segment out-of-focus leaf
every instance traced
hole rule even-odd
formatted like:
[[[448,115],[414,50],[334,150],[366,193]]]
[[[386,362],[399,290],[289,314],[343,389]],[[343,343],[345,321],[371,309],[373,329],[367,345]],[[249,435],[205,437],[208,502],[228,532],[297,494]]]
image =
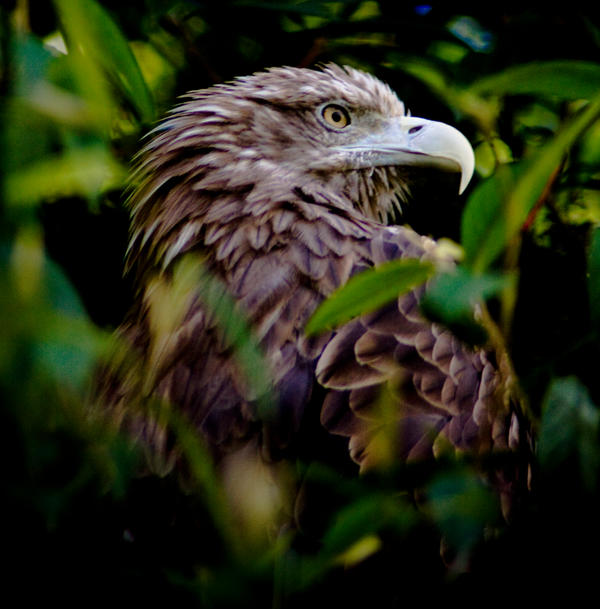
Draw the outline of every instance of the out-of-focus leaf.
[[[61,315],[67,316],[72,319],[87,320],[87,314],[79,295],[60,267],[50,259],[46,257],[44,262],[45,266],[44,271],[44,280],[46,292],[45,297],[45,303]]]
[[[346,567],[350,567],[363,561],[380,550],[382,546],[382,540],[376,535],[366,535],[355,542],[336,559],[336,561]]]
[[[481,143],[475,149],[475,164],[477,173],[483,177],[490,177],[500,165],[503,165],[513,161],[512,153],[507,144],[498,138],[492,138]]]
[[[474,18],[467,16],[458,16],[450,21],[447,27],[451,33],[466,44],[475,51],[480,52],[488,52],[492,50],[494,39],[493,35],[482,27]]]
[[[508,235],[506,202],[515,186],[517,171],[521,169],[520,165],[506,165],[500,167],[493,176],[482,182],[476,187],[470,195],[462,215],[461,226],[461,241],[465,254],[465,265],[477,271],[483,271],[500,255],[508,241]],[[525,218],[524,214],[519,217],[517,229],[521,226]]]
[[[596,96],[583,111],[570,120],[549,143],[544,146],[534,158],[522,164],[517,173],[507,169],[498,173],[478,187],[470,196],[462,218],[461,231],[461,242],[465,250],[465,264],[478,272],[485,270],[501,253],[517,235],[530,211],[540,196],[551,175],[561,163],[564,156],[585,130],[597,120],[600,113],[600,94]]]
[[[355,12],[350,16],[349,21],[361,21],[365,20],[372,19],[381,15],[381,10],[379,6],[379,3],[373,0],[365,0],[359,4]]]
[[[555,379],[550,387],[543,404],[543,413],[539,437],[538,451],[540,464],[547,474],[573,460],[578,467],[583,482],[589,490],[597,489],[600,472],[600,412],[591,399],[586,388],[574,377]]]
[[[568,190],[558,193],[557,201],[562,213],[562,217],[571,225],[583,225],[596,226],[600,225],[600,190],[593,187],[593,183],[591,188],[583,188],[576,190]],[[539,227],[539,232],[543,231],[545,226],[546,227],[552,224],[546,216],[545,220],[536,218],[536,223]]]
[[[129,45],[114,22],[103,8],[93,0],[81,0],[75,3],[68,0],[55,0],[56,4],[71,52],[80,51],[103,69],[111,77],[135,110],[142,121],[148,123],[155,119],[154,102]],[[97,75],[91,74],[89,79],[83,72],[78,73],[83,86],[89,80],[95,79]]]
[[[434,56],[442,60],[451,64],[459,64],[469,52],[467,48],[463,45],[446,41],[436,41],[431,46],[429,50]]]
[[[370,494],[352,503],[341,510],[336,516],[335,520],[323,538],[323,549],[324,553],[338,559],[359,541],[375,536],[377,532],[391,524],[400,532],[408,530],[415,520],[414,510],[402,502],[399,498],[377,494]]]
[[[346,507],[337,514],[334,522],[325,535],[323,542],[326,553],[334,556],[345,551],[357,540],[369,535],[375,534],[383,523],[384,516],[382,510],[384,503],[384,498],[376,495],[362,498]]]
[[[5,154],[2,163],[3,176],[6,176],[16,170],[20,170],[26,165],[35,161],[45,160],[50,152],[56,145],[56,133],[52,124],[47,119],[31,109],[27,103],[15,99],[5,103],[3,117],[4,122],[3,127],[2,140],[5,150],[9,150],[11,154]]]
[[[540,103],[531,103],[524,108],[515,116],[513,130],[516,136],[522,139],[522,158],[530,157],[538,153],[539,149],[549,141],[556,133],[560,127],[561,118],[558,109],[554,111]]]
[[[46,78],[48,67],[53,59],[52,53],[41,44],[39,40],[30,36],[20,35],[13,38],[11,49],[12,53],[13,69],[12,92],[15,96],[22,97],[26,97],[31,94],[38,83]]]
[[[514,128],[517,133],[524,129],[544,129],[554,134],[558,129],[560,125],[560,117],[557,111],[554,111],[540,103],[532,103],[519,112],[515,118],[515,123]]]
[[[266,463],[262,455],[255,451],[242,451],[229,455],[219,467],[225,492],[236,522],[236,536],[258,551],[266,549],[269,544],[273,527],[283,522],[282,515],[293,502],[289,492],[296,484],[291,471],[285,463]]]
[[[596,227],[591,237],[588,255],[588,275],[587,279],[590,313],[592,321],[596,330],[600,330],[600,228]]]
[[[47,81],[42,81],[29,93],[26,102],[41,115],[46,117],[58,123],[60,123],[73,127],[83,128],[88,127],[92,118],[90,115],[88,106],[79,97],[60,88]]]
[[[163,55],[159,53],[153,45],[139,41],[132,41],[130,45],[145,81],[158,105],[162,104],[167,105],[171,104],[173,97],[173,91],[175,84],[175,67]]]
[[[591,166],[596,166],[600,165],[600,122],[597,122],[585,133],[582,139],[579,154],[581,161]]]
[[[481,303],[491,296],[506,288],[509,284],[511,279],[507,276],[489,273],[481,275],[471,274],[467,268],[459,267],[452,271],[440,274],[433,279],[424,297],[421,302],[421,306],[428,317],[444,324],[452,329],[466,341],[474,344],[484,342],[486,336],[483,327],[475,322],[474,309],[477,303]]]
[[[443,312],[451,319],[472,311],[474,306],[505,288],[510,279],[506,276],[490,273],[482,275],[474,275],[461,266],[452,271],[437,275],[432,281],[424,297],[430,307]]]
[[[590,99],[596,96],[600,86],[600,64],[586,61],[561,61],[536,62],[512,67],[502,72],[479,79],[468,88],[470,92],[477,95],[491,95],[495,96],[524,94],[539,95],[545,95],[567,100],[582,99]]]
[[[55,197],[80,195],[86,197],[93,197],[108,190],[122,185],[127,171],[102,147],[91,146],[77,151],[73,150],[57,156],[31,163],[23,169],[14,171],[5,177],[4,189],[7,203],[13,206],[21,205],[26,206],[34,205],[43,200],[48,200]]]
[[[345,285],[334,292],[315,312],[306,326],[306,331],[309,335],[314,334],[341,324],[358,315],[370,312],[426,281],[436,271],[432,263],[411,259],[392,261],[378,267],[363,272],[350,279]]]
[[[483,538],[485,528],[496,520],[499,514],[499,506],[491,491],[483,485],[473,471],[443,472],[427,487],[428,507],[433,518],[451,547],[457,551],[459,561],[466,559],[471,548]]]
[[[83,9],[87,1],[80,3],[74,3],[67,0],[57,0],[56,5],[63,36],[67,44],[68,52],[61,60],[61,67],[59,76],[71,90],[85,102],[90,116],[88,128],[98,133],[108,133],[111,128],[118,106],[113,89],[110,85],[99,60],[93,55],[82,51],[95,38],[91,27]]]
[[[34,354],[37,371],[42,373],[53,379],[60,385],[61,389],[67,387],[71,390],[80,392],[84,390],[94,369],[101,348],[104,343],[101,339],[102,335],[88,320],[76,319],[58,314],[53,314],[41,319],[44,323],[37,337],[38,341],[34,344]]]
[[[28,300],[38,291],[43,270],[44,259],[43,236],[37,225],[26,224],[17,231],[11,254],[11,270],[16,291],[21,299]]]
[[[82,390],[89,379],[101,350],[106,345],[106,336],[90,322],[79,296],[60,267],[47,258],[44,267],[44,286],[45,290],[44,301],[48,305],[47,316],[39,328],[36,346],[37,362],[60,384],[70,384],[74,390]]]

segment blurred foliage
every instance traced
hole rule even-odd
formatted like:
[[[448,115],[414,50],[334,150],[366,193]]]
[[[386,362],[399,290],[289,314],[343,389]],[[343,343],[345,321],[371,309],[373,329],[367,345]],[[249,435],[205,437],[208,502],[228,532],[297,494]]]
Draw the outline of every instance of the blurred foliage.
[[[580,589],[590,586],[598,567],[600,434],[599,330],[600,310],[600,25],[596,18],[572,11],[474,10],[465,16],[452,8],[378,0],[192,1],[12,0],[0,8],[1,205],[0,210],[0,416],[3,431],[2,532],[4,595],[17,590],[21,602],[52,599],[64,604],[137,603],[216,607],[290,607],[312,602],[393,607],[411,599],[524,598],[529,592],[539,599],[575,582]],[[128,226],[124,198],[128,165],[142,136],[182,93],[272,65],[308,65],[326,61],[348,63],[375,73],[397,91],[414,114],[457,124],[476,150],[476,175],[463,201],[424,180],[403,220],[419,231],[460,242],[464,259],[455,273],[440,274],[433,282],[426,311],[473,338],[473,304],[483,298],[500,324],[499,340],[509,347],[540,441],[535,493],[514,522],[503,524],[495,498],[480,484],[468,460],[442,459],[439,463],[400,469],[391,466],[359,479],[317,463],[300,463],[270,473],[251,459],[230,463],[223,483],[218,480],[198,438],[173,415],[172,426],[190,464],[190,480],[183,486],[172,476],[138,476],[139,451],[85,406],[94,364],[109,346],[109,335],[127,310],[131,287],[121,274]],[[279,513],[289,510],[289,489],[300,483],[319,497],[320,508],[298,532],[275,529]],[[252,369],[253,345],[239,325],[230,330]],[[348,298],[372,295],[372,281],[367,278]],[[424,504],[405,491],[422,488]],[[385,277],[413,281],[391,268]],[[431,268],[407,270],[427,277]]]

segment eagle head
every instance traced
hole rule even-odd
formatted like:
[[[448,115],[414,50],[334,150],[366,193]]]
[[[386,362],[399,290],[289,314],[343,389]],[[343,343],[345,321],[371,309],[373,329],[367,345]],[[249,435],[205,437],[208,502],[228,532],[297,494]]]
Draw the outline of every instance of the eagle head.
[[[460,193],[466,187],[474,171],[474,154],[468,140],[456,129],[446,124],[408,115],[403,104],[389,87],[373,76],[355,69],[330,64],[315,70],[289,67],[275,68],[187,94],[189,98],[152,132],[150,141],[142,151],[134,179],[135,191],[132,199],[133,249],[145,243],[159,243],[164,235],[179,244],[169,252],[181,252],[198,235],[199,226],[211,221],[211,200],[231,195],[237,201],[235,213],[246,213],[238,208],[241,203],[253,214],[261,213],[267,205],[278,205],[289,199],[290,192],[299,193],[308,201],[320,200],[330,207],[356,211],[368,219],[383,222],[396,215],[410,194],[412,167],[433,167],[450,172],[460,172]],[[184,234],[173,238],[173,231],[186,218]]]

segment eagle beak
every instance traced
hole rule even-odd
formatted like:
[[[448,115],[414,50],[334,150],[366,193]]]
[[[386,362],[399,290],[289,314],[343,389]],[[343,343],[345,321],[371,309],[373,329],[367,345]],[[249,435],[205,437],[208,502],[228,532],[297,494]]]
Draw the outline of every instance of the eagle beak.
[[[469,142],[461,132],[447,124],[410,116],[405,116],[390,120],[383,130],[365,136],[354,144],[337,148],[349,151],[361,152],[359,166],[404,165],[427,167],[436,167],[442,170],[461,173],[459,193],[463,192],[470,181],[474,171],[474,152]]]
[[[474,171],[474,152],[467,138],[459,131],[453,127],[444,123],[432,121],[420,118],[407,116],[400,118],[391,125],[389,131],[392,136],[399,136],[401,147],[400,152],[405,153],[410,164],[438,167],[442,169],[461,172],[459,193],[463,192],[470,181]]]

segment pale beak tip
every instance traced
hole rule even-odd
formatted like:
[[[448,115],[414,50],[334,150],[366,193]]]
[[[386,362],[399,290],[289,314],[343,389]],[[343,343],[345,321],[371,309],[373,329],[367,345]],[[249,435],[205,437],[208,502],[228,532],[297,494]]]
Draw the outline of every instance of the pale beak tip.
[[[474,164],[470,167],[461,167],[461,175],[459,187],[459,195],[462,195],[465,190],[470,182],[474,172]]]
[[[470,143],[462,133],[456,131],[457,135],[457,155],[455,159],[458,163],[461,175],[459,187],[459,195],[465,191],[473,176],[475,168],[475,157],[473,149]]]

